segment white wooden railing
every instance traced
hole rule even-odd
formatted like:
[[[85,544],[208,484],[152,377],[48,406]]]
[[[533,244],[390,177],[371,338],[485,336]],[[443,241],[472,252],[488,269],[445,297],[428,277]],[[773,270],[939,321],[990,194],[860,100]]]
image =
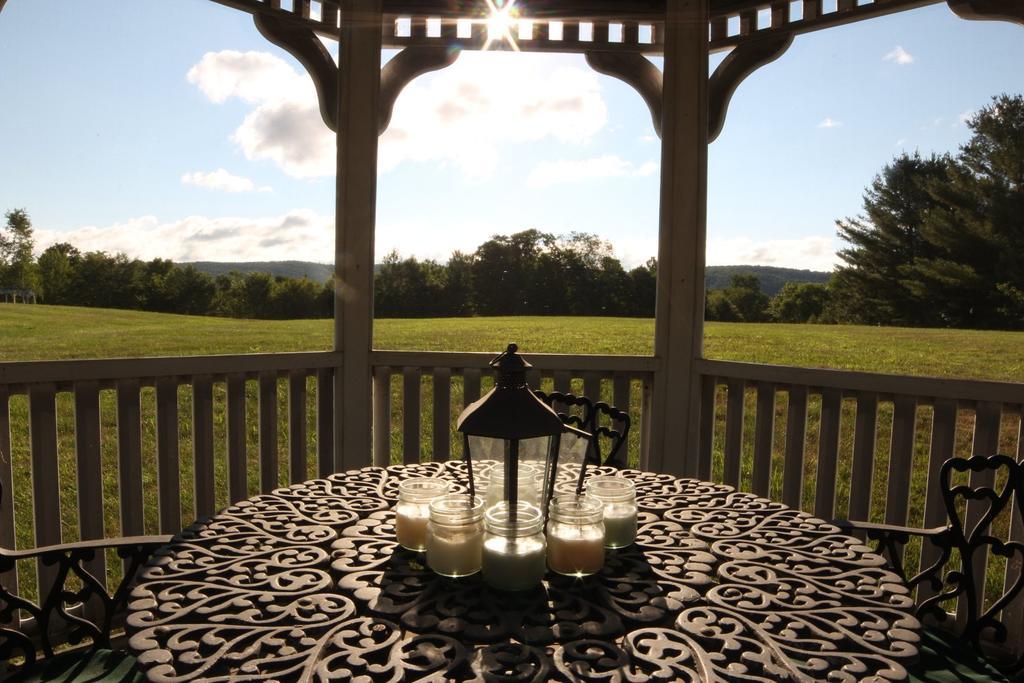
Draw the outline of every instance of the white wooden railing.
[[[702,378],[699,475],[776,499],[827,520],[838,518],[928,529],[946,524],[947,514],[940,495],[939,468],[950,457],[1004,453],[1024,460],[1024,384],[941,379],[703,360],[697,366]],[[974,567],[979,594],[985,594],[984,577],[988,580],[986,605],[1021,576],[1022,564],[1019,553],[1009,561],[979,556]],[[1011,634],[1017,634],[1016,654],[1024,651],[1024,594],[1004,610],[1003,619]],[[939,556],[933,546],[916,544],[904,549],[904,561],[910,570],[931,564]],[[1018,516],[1009,524],[1008,515],[996,520],[994,536],[1024,542],[1024,530]],[[978,501],[965,510],[968,529],[982,517],[984,502]],[[995,486],[991,471],[972,475],[971,486]],[[922,584],[917,597],[920,601],[935,594]]]
[[[172,532],[228,503],[284,484],[334,471],[333,378],[341,354],[326,352],[178,358],[0,363],[0,479],[4,492],[0,512],[0,546],[27,547],[123,535]],[[1024,457],[1021,433],[1024,385],[911,377],[702,360],[696,363],[702,382],[698,476],[774,498],[819,516],[928,527],[942,524],[945,513],[938,495],[937,467],[950,456],[1002,452]],[[487,364],[493,354],[377,351],[373,354],[373,452],[365,460],[379,465],[461,457],[461,442],[453,437],[456,415],[493,382]],[[630,442],[630,464],[647,466],[651,388],[660,361],[654,357],[533,354],[532,386],[597,396],[629,411],[633,426]],[[1024,633],[1024,600],[1018,600],[1003,613],[1011,632]],[[9,587],[21,579],[30,590],[40,568],[32,566],[0,579]],[[992,567],[987,576],[999,574],[1007,585],[1021,570],[1019,561]],[[910,545],[905,560],[912,569],[929,558],[930,549]],[[1020,524],[997,530],[1007,538],[1024,539]],[[98,556],[94,570],[107,570]]]
[[[373,354],[374,376],[373,444],[374,464],[383,465],[396,460],[408,463],[429,459],[441,460],[462,456],[460,441],[452,438],[456,418],[462,407],[477,400],[494,379],[487,365],[495,354],[379,351]],[[534,367],[528,374],[528,383],[536,388],[598,396],[630,413],[632,423],[631,456],[633,462],[642,467],[647,463],[646,440],[641,437],[649,407],[651,383],[656,363],[655,358],[636,356],[579,356],[555,354],[529,354],[529,361]],[[424,433],[429,433],[429,442],[422,438]]]

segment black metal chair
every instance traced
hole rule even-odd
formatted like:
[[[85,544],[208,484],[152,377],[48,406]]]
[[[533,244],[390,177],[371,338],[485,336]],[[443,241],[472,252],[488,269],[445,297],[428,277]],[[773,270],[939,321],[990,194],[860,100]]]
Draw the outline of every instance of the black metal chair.
[[[25,550],[0,549],[0,574],[15,570],[18,560],[37,559],[49,571],[41,572],[41,578],[52,578],[51,585],[39,586],[40,601],[36,602],[12,592],[0,584],[0,676],[11,676],[10,681],[117,681],[122,682],[143,680],[129,654],[110,650],[112,633],[119,628],[123,619],[131,585],[139,569],[158,548],[170,541],[171,536],[140,536],[77,542]],[[124,574],[112,593],[87,569],[87,565],[107,549],[114,549],[124,562]],[[69,586],[68,579],[74,577],[80,585],[77,589]],[[31,619],[19,624],[19,610]],[[57,652],[62,644],[70,645],[65,651]]]
[[[593,434],[586,456],[587,464],[608,465],[621,469],[625,468],[628,449],[624,449],[628,436],[631,423],[629,414],[605,402],[594,402],[589,398],[568,393],[556,392],[546,393],[535,389],[535,395],[548,405],[554,408],[564,423]],[[610,440],[610,446],[603,452],[601,436]],[[612,427],[602,425],[600,419],[602,415],[608,418]],[[571,413],[572,407],[581,407],[581,414]],[[568,407],[570,412],[557,412],[559,407]]]
[[[1003,556],[1009,561],[1024,562],[1024,543],[1017,541],[1004,542],[991,534],[992,523],[1008,510],[1011,524],[1024,524],[1024,464],[1004,455],[949,459],[941,466],[939,478],[943,503],[948,516],[948,525],[929,529],[922,529],[856,522],[838,522],[843,529],[863,531],[911,589],[918,588],[927,597],[918,597],[917,615],[927,624],[924,636],[919,670],[912,673],[911,680],[937,681],[976,680],[1024,680],[1024,655],[1011,662],[982,656],[986,644],[1020,643],[1024,633],[1010,634],[1001,620],[1001,611],[1018,597],[1024,587],[1024,572],[1003,588],[1001,596],[986,609],[983,591],[977,589],[985,585],[981,560],[988,556]],[[934,546],[933,559],[914,576],[907,577],[902,559],[902,548],[915,535]],[[993,482],[1004,469],[1005,484],[997,489],[985,486],[953,485],[953,475],[958,474],[988,472]],[[956,620],[945,609],[954,600],[960,602]],[[960,559],[952,567],[947,567],[954,558],[954,550]],[[972,509],[969,516],[963,513],[968,506]]]

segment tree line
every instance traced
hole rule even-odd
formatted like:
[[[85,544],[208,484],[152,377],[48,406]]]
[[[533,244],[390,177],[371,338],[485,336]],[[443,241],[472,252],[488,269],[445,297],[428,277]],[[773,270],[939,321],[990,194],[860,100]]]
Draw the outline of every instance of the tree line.
[[[970,138],[955,155],[902,154],[886,165],[864,193],[864,215],[837,221],[838,233],[847,245],[839,254],[841,263],[826,284],[788,283],[773,297],[765,295],[756,275],[734,275],[727,287],[706,292],[706,319],[723,321],[855,323],[885,325],[1024,329],[1024,96],[1001,95],[969,119]],[[615,256],[610,243],[583,231],[560,236],[532,229],[508,235],[494,235],[471,253],[456,252],[444,263],[389,254],[374,274],[374,304],[377,317],[433,317],[481,315],[654,316],[657,260],[627,270]],[[333,316],[333,284],[261,273],[212,275],[162,259],[145,262],[118,254],[80,251],[66,242],[49,247],[35,260],[32,225],[26,210],[18,209],[6,213],[6,226],[0,226],[0,288],[34,290],[45,303],[251,318],[320,318]]]

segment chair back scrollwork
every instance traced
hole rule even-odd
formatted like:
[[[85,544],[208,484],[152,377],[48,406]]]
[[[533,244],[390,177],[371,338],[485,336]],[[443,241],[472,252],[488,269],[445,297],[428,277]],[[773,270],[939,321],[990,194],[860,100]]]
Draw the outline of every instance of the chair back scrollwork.
[[[570,393],[556,392],[547,393],[538,390],[534,392],[537,397],[557,411],[564,424],[570,425],[591,433],[593,437],[588,448],[586,458],[588,464],[613,466],[621,469],[627,466],[626,462],[628,449],[624,448],[628,437],[631,421],[628,413],[602,401],[595,402],[585,396],[578,396]],[[602,424],[601,416],[606,417],[611,426]],[[604,449],[602,437],[608,440],[608,448]],[[567,412],[558,411],[559,407],[566,407],[571,410]],[[579,414],[570,411],[575,407],[580,407]]]
[[[983,572],[986,564],[978,559],[997,555],[1006,558],[1010,566],[1019,566],[1024,560],[1024,543],[1017,541],[1005,541],[993,535],[993,524],[1009,510],[1011,524],[1024,522],[1024,465],[1005,455],[951,458],[942,465],[939,477],[943,502],[948,515],[949,527],[931,540],[942,550],[939,559],[919,574],[926,576],[938,593],[921,603],[918,614],[933,616],[940,621],[949,617],[942,605],[957,598],[961,619],[966,615],[961,638],[972,643],[980,650],[982,637],[995,643],[1005,643],[1009,637],[1006,626],[1000,621],[1000,612],[1024,590],[1024,571],[1004,587],[1003,593],[985,609],[984,576],[976,576],[979,569]],[[986,481],[1001,482],[992,486],[954,483],[955,475],[974,474],[988,471]],[[953,550],[960,556],[959,568],[949,569],[941,579],[937,580],[939,572],[953,556]],[[1020,639],[1024,634],[1013,634]]]
[[[125,612],[131,586],[138,571],[155,551],[170,540],[170,536],[145,536],[141,537],[87,541],[27,550],[0,549],[0,574],[15,570],[19,560],[39,560],[43,566],[55,568],[52,585],[39,586],[40,599],[35,601],[13,592],[0,584],[0,671],[5,662],[10,673],[12,660],[21,659],[17,671],[28,671],[41,659],[53,657],[58,646],[91,643],[90,648],[110,647],[111,632],[117,627]],[[90,573],[86,566],[108,548],[113,548],[124,562],[124,574],[111,593],[104,581]],[[68,580],[75,577],[77,587],[70,586]],[[0,499],[4,493],[0,486]]]

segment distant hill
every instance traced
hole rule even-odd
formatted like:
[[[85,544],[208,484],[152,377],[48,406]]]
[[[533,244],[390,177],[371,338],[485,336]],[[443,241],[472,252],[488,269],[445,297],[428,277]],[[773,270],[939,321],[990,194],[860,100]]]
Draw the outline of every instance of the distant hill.
[[[770,297],[775,295],[787,282],[806,283],[826,283],[832,274],[828,272],[793,269],[768,266],[732,265],[728,266],[708,266],[706,272],[706,290],[724,289],[729,286],[732,277],[736,275],[754,275],[758,277],[762,291]]]
[[[180,265],[191,265],[201,272],[208,274],[214,277],[234,271],[244,274],[251,273],[268,273],[274,276],[297,278],[305,277],[316,282],[325,282],[331,279],[333,275],[333,265],[302,261],[241,262],[212,262],[200,261]]]
[[[733,275],[750,274],[758,277],[763,292],[769,296],[773,296],[788,282],[796,282],[825,283],[831,275],[826,272],[764,266],[731,265],[729,266],[709,266],[706,272],[708,290],[722,289],[728,286]],[[239,273],[264,272],[276,276],[300,278],[304,277],[319,282],[325,282],[333,276],[333,265],[302,261],[240,262],[210,262],[202,261],[182,265],[192,265],[202,272],[216,276],[234,271]]]

